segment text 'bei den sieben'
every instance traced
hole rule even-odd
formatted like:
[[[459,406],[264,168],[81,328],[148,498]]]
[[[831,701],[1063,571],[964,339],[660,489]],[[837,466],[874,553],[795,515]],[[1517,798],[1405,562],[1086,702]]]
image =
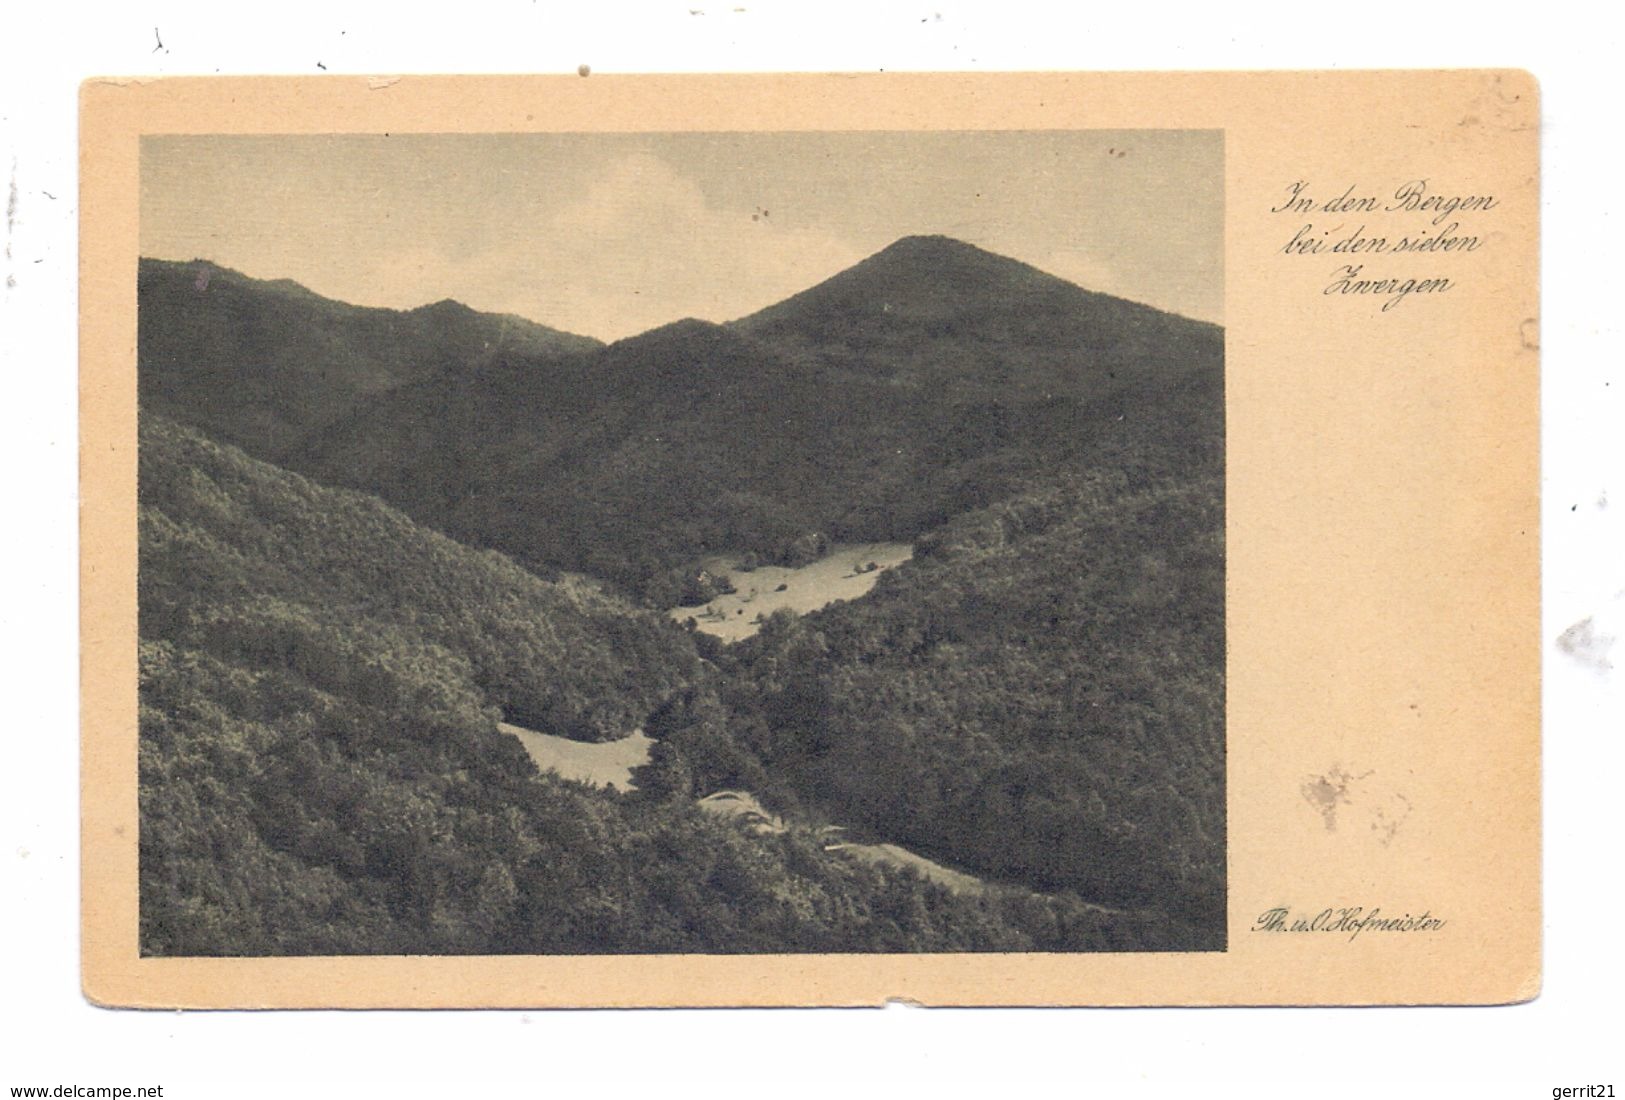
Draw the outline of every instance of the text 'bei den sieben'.
[[[1445,293],[1455,288],[1459,279],[1436,270],[1419,270],[1417,259],[1477,252],[1486,242],[1472,222],[1501,205],[1494,195],[1446,192],[1422,177],[1403,182],[1383,195],[1360,192],[1354,184],[1318,194],[1305,179],[1290,183],[1270,213],[1292,218],[1293,230],[1278,252],[1282,256],[1330,258],[1336,261],[1321,292],[1325,297],[1370,296],[1383,299],[1381,312],[1388,312],[1412,295]]]

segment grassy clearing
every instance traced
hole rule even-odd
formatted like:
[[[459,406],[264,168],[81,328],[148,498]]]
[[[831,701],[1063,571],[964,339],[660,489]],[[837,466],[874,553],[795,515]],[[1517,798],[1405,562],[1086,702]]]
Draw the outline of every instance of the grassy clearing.
[[[542,733],[504,722],[497,725],[500,730],[517,738],[540,771],[556,773],[563,778],[626,791],[635,789],[630,777],[632,769],[648,762],[652,741],[640,729],[621,739],[606,742],[588,743]]]
[[[839,544],[826,555],[800,568],[763,565],[750,572],[739,571],[737,556],[718,556],[704,560],[699,566],[714,575],[728,575],[738,591],[720,596],[702,606],[672,608],[670,615],[679,622],[694,617],[699,630],[733,643],[756,634],[766,617],[783,607],[804,615],[837,601],[857,599],[870,591],[883,573],[913,557],[913,547],[906,543],[877,542],[855,544]]]

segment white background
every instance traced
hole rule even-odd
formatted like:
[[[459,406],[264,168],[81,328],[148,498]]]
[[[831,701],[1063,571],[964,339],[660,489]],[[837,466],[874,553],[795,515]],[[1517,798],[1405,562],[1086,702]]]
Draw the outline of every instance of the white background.
[[[166,1097],[514,1094],[741,1092],[744,1096],[933,1089],[996,1095],[1040,1089],[1076,1095],[1109,1080],[1149,1095],[1253,1095],[1272,1084],[1315,1096],[1551,1096],[1553,1086],[1608,1082],[1623,1090],[1619,1001],[1621,744],[1624,644],[1607,653],[1605,636],[1625,633],[1625,492],[1622,452],[1618,173],[1620,35],[1611,6],[1324,0],[1288,4],[1058,5],[953,2],[772,4],[741,0],[578,6],[516,0],[499,4],[135,3],[70,11],[38,1],[8,5],[0,31],[0,172],[12,182],[0,300],[5,395],[0,405],[5,496],[0,630],[4,758],[0,762],[1,1084],[166,1085]],[[75,452],[76,92],[91,74],[320,73],[332,73],[649,71],[1098,69],[1520,66],[1543,81],[1543,269],[1546,768],[1546,983],[1535,1003],[1502,1009],[1018,1011],[873,1010],[740,1012],[322,1013],[140,1013],[92,1009],[78,994]],[[1558,644],[1566,629],[1591,616],[1591,644]]]

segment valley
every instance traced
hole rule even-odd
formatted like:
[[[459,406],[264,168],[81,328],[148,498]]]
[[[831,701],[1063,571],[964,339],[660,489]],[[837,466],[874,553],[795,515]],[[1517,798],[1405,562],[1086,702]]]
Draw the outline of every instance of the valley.
[[[784,609],[802,615],[840,601],[856,599],[868,592],[886,571],[912,558],[913,548],[905,543],[836,544],[826,555],[802,566],[755,565],[744,570],[739,555],[712,556],[702,560],[696,568],[716,577],[727,577],[737,591],[720,595],[697,607],[675,607],[668,613],[680,623],[692,618],[698,630],[730,642],[753,636],[772,613]]]
[[[518,739],[538,771],[554,773],[564,779],[596,786],[628,791],[636,789],[631,777],[634,769],[647,763],[652,742],[639,730],[613,741],[589,743],[527,729],[500,721],[497,730]]]
[[[364,310],[210,265],[144,263],[141,278],[140,564],[142,947],[150,955],[1222,950],[1225,937],[1223,329],[1085,290],[1019,262],[941,237],[907,237],[805,292],[725,325],[687,319],[609,344],[444,302],[412,311]]]
[[[616,741],[588,744],[499,722],[498,730],[518,739],[538,769],[572,782],[629,792],[637,788],[631,777],[635,769],[648,763],[651,740],[638,731]],[[906,868],[918,872],[922,878],[958,893],[976,893],[985,888],[979,880],[889,842],[863,842],[849,838],[846,827],[831,825],[814,829],[823,851],[894,868]],[[749,792],[722,790],[700,797],[695,804],[704,812],[739,825],[746,833],[756,836],[785,834],[788,826]]]

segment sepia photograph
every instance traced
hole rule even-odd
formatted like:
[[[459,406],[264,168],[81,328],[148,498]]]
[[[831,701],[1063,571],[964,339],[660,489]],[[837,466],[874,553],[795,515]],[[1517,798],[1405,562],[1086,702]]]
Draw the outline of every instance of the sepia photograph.
[[[1614,102],[1607,36],[1419,8],[1405,25],[1338,14],[1011,5],[501,5],[422,14],[332,0],[243,13],[186,1],[95,13],[21,10],[1,127],[9,172],[0,331],[15,377],[5,442],[12,498],[5,872],[9,1005],[0,1092],[166,1097],[439,1096],[492,1092],[1028,1095],[1098,1084],[1138,1096],[1574,1095],[1605,1086],[1619,955],[1600,849],[1613,828],[1619,653],[1617,411],[1604,108]]]
[[[81,234],[82,953],[85,995],[96,1004],[174,1008],[627,1007],[925,1005],[1507,1004],[1541,989],[1539,654],[1523,643],[1538,615],[1538,102],[1527,73],[1466,70],[1401,74],[955,74],[459,77],[88,82],[83,91]],[[1309,140],[1353,101],[1396,151],[1359,170],[1343,141]],[[1345,275],[1393,292],[1341,293]]]
[[[144,957],[1223,952],[1227,949],[1225,132],[1214,129],[147,135],[140,137],[137,302],[139,729],[139,953]]]

